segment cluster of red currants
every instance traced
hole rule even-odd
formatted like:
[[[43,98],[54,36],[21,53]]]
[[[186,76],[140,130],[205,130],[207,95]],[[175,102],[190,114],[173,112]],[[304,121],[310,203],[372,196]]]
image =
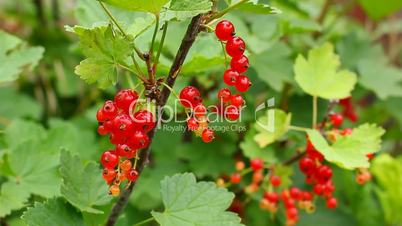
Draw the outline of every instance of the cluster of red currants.
[[[103,177],[110,186],[109,193],[115,196],[120,193],[120,183],[128,179],[128,184],[136,181],[139,175],[135,165],[132,164],[132,159],[138,160],[138,150],[148,147],[149,143],[149,138],[147,134],[155,127],[155,119],[153,114],[147,110],[139,110],[134,113],[139,95],[134,90],[126,89],[118,92],[114,98],[114,101],[109,100],[105,102],[102,108],[98,110],[96,116],[99,123],[98,132],[101,135],[110,135],[110,142],[115,145],[115,149],[104,152],[101,157],[101,163],[104,168],[103,173]]]
[[[343,116],[349,119],[350,121],[355,122],[358,120],[358,116],[356,113],[355,109],[353,105],[352,98],[350,97],[349,97],[339,100],[339,105],[343,107],[343,113],[342,111]]]
[[[216,24],[215,33],[218,39],[222,42],[226,42],[226,53],[232,58],[230,62],[230,68],[226,70],[223,75],[223,82],[230,87],[234,86],[237,91],[242,92],[247,92],[252,83],[246,75],[242,74],[247,71],[249,67],[249,60],[244,54],[246,47],[245,43],[241,37],[235,35],[235,27],[230,21],[223,20]],[[218,98],[220,102],[219,113],[223,114],[228,119],[234,121],[240,117],[241,108],[244,104],[244,98],[239,94],[234,94],[227,88],[221,88],[218,93]]]
[[[188,109],[192,111],[191,115],[187,120],[187,126],[190,131],[194,131],[197,136],[201,136],[203,142],[207,143],[211,142],[214,138],[214,131],[208,128],[208,121],[206,116],[207,112],[207,108],[205,106],[202,102],[202,98],[200,93],[198,89],[192,86],[184,87],[180,93],[180,103],[185,107],[187,112]]]

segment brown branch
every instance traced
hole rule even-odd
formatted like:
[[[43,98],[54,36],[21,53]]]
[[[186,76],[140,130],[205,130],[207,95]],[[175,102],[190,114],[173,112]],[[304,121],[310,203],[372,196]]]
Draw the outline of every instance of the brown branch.
[[[179,48],[168,75],[166,81],[166,82],[171,88],[174,85],[177,75],[180,71],[182,65],[186,57],[200,30],[200,26],[202,22],[202,15],[197,15],[199,16],[194,17],[188,27],[185,35]],[[127,188],[129,189],[123,191],[118,200],[113,207],[109,216],[107,220],[106,226],[113,226],[117,221],[119,216],[124,209],[135,186],[135,183],[133,183]],[[140,161],[137,169],[140,174],[149,161],[150,149],[149,147],[141,151],[140,156]],[[166,103],[170,94],[170,90],[165,87],[162,91],[159,100],[158,106],[163,107]],[[154,128],[149,135],[151,143],[156,132]],[[162,112],[158,116],[158,121],[157,125],[159,125],[161,120]]]
[[[296,153],[296,155],[295,155],[289,159],[284,162],[283,163],[284,166],[288,166],[302,158],[305,154],[306,152],[304,151],[302,152]]]

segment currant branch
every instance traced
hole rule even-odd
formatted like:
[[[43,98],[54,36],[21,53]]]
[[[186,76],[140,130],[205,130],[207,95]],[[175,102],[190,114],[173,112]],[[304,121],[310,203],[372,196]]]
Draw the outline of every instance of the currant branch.
[[[188,27],[185,35],[179,48],[175,58],[173,62],[168,75],[166,79],[166,83],[169,87],[173,87],[174,84],[181,67],[188,53],[198,34],[199,33],[202,21],[202,15],[198,15],[192,19]],[[119,216],[124,209],[134,188],[136,183],[134,182],[125,190],[123,190],[118,200],[113,207],[109,216],[107,220],[106,226],[112,226],[116,223]],[[146,149],[141,151],[141,154],[137,169],[138,173],[141,173],[145,166],[148,164],[150,151],[149,145]],[[172,91],[165,86],[161,92],[157,105],[162,108],[166,103]],[[150,143],[151,143],[155,134],[155,128],[149,132]],[[161,119],[161,115],[158,115],[158,120],[157,124],[159,124]]]

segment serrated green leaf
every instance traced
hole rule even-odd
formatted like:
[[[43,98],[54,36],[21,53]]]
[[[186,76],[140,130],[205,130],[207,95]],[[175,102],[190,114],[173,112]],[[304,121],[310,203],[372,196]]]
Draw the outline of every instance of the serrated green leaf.
[[[35,141],[41,141],[45,139],[47,135],[45,129],[40,125],[36,123],[30,121],[22,120],[15,120],[6,128],[5,133],[5,140],[8,145],[9,149],[17,146],[21,143],[32,140]]]
[[[37,102],[31,97],[27,95],[22,93],[18,93],[14,88],[10,87],[0,87],[0,99],[2,100],[1,104],[0,113],[1,116],[8,119],[21,118],[28,118],[37,119],[41,116],[42,109],[38,102]],[[16,108],[15,103],[25,107]]]
[[[253,54],[250,58],[250,63],[252,67],[256,69],[258,77],[278,92],[282,90],[283,85],[287,82],[292,84],[293,80],[292,75],[293,75],[292,68],[293,63],[290,57],[291,52],[288,46],[280,42],[275,44],[269,49],[259,54]]]
[[[169,7],[161,13],[161,20],[166,21],[174,20],[181,21],[195,16],[202,13],[205,13],[211,10],[212,5],[212,1],[208,0],[172,0],[170,3]]]
[[[85,56],[89,58],[84,60],[76,67],[75,72],[78,75],[86,82],[90,84],[97,82],[100,88],[107,88],[108,86],[116,84],[118,73],[118,65],[124,62],[131,53],[131,43],[119,33],[113,33],[111,26],[102,26],[91,28],[86,28],[78,26],[72,27],[74,28],[67,27],[67,30],[76,33],[80,38],[80,47]]]
[[[240,222],[240,218],[234,213],[225,211],[230,205],[234,197],[234,195],[223,188],[217,188],[215,184],[211,182],[196,182],[196,179],[194,175],[189,173],[177,174],[171,177],[167,177],[161,181],[161,191],[165,209],[164,212],[157,212],[153,211],[152,214],[158,223],[163,226],[174,226],[178,225],[183,226],[197,225],[202,226],[220,226],[224,225],[231,226],[242,225]]]
[[[11,175],[9,175],[9,180],[15,182],[25,189],[26,192],[39,195],[47,198],[59,195],[60,183],[60,179],[57,172],[59,149],[47,149],[40,140],[29,140],[19,144],[10,150],[7,160],[11,170]]]
[[[254,127],[257,131],[257,133],[254,137],[255,142],[256,141],[260,148],[266,147],[268,145],[281,138],[288,130],[290,124],[291,118],[291,114],[288,114],[283,111],[279,109],[269,109],[265,115],[258,118],[256,123]]]
[[[11,213],[12,210],[16,210],[22,208],[28,200],[29,196],[29,193],[21,186],[12,182],[6,182],[1,185],[0,200],[0,217],[3,217]]]
[[[327,43],[309,51],[307,59],[300,55],[297,58],[294,66],[294,70],[296,75],[295,78],[300,87],[307,93],[313,96],[317,96],[326,99],[341,99],[350,96],[358,77],[353,72],[346,70],[338,70],[340,63],[339,57],[334,53],[333,44]]]
[[[28,68],[30,71],[34,68],[42,57],[44,52],[44,47],[27,47],[25,43],[20,39],[5,32],[0,30],[0,40],[2,40],[2,44],[0,48],[0,83],[13,81],[17,79],[19,74],[23,71],[24,68]]]
[[[364,124],[352,130],[352,134],[347,136],[339,136],[333,144],[329,145],[323,136],[316,130],[310,130],[307,132],[310,140],[316,149],[323,154],[326,160],[335,164],[342,168],[349,169],[362,168],[360,167],[368,168],[369,164],[367,156],[368,153],[374,153],[380,150],[381,146],[381,137],[385,132],[382,128],[372,124]]]
[[[278,9],[274,7],[270,6],[266,4],[259,3],[255,3],[251,1],[248,1],[248,2],[241,4],[237,7],[235,8],[244,12],[256,14],[261,14],[265,15],[270,14],[277,14],[282,12]]]
[[[65,201],[60,198],[54,198],[42,203],[36,202],[33,207],[27,209],[22,216],[22,219],[30,226],[47,226],[51,225],[64,226],[85,226],[82,215],[78,212],[70,205]]]
[[[368,60],[363,60],[358,64],[358,68],[360,76],[359,83],[366,88],[375,92],[381,99],[385,99],[389,97],[402,97],[402,71],[398,68],[386,64],[382,62],[377,59],[366,59]]]
[[[398,159],[393,158],[387,154],[383,154],[375,158],[372,164],[371,171],[376,179],[378,186],[376,190],[376,194],[378,195],[382,208],[385,214],[385,219],[388,224],[393,224],[397,225],[402,223],[402,215],[398,212],[402,207],[402,158],[396,158]]]
[[[136,11],[149,12],[154,14],[158,14],[162,8],[169,0],[101,0],[104,2],[117,7],[127,10]]]
[[[135,18],[133,23],[129,26],[128,27],[126,32],[127,34],[132,36],[134,39],[138,36],[145,32],[145,31],[151,27],[155,24],[155,17],[151,15],[146,15],[148,16]]]
[[[84,166],[78,156],[73,156],[68,151],[62,150],[60,159],[61,165],[60,171],[62,179],[61,193],[72,205],[85,212],[102,214],[104,212],[94,208],[97,206],[107,204],[111,199],[109,195],[107,194],[108,188],[101,176],[102,172],[94,162],[90,162]]]

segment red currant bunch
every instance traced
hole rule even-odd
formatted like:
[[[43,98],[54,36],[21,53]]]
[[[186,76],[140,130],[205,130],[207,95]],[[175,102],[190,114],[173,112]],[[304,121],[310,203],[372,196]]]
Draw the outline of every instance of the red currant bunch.
[[[352,98],[353,97],[349,97],[339,100],[339,106],[340,104],[343,108],[343,113],[342,111],[343,116],[350,120],[350,121],[355,122],[358,120],[358,116],[353,105]]]
[[[134,163],[133,165],[132,158],[136,162],[138,158],[137,155],[139,150],[147,148],[149,144],[149,138],[147,134],[155,127],[156,122],[153,114],[147,110],[141,110],[135,111],[138,98],[138,94],[134,91],[130,89],[118,91],[113,101],[109,100],[104,103],[103,107],[98,110],[96,116],[99,123],[98,132],[101,135],[109,135],[110,141],[115,147],[115,149],[104,152],[101,157],[101,163],[104,167],[103,176],[107,184],[111,185],[109,191],[111,195],[116,196],[120,194],[120,183],[126,180],[130,183],[135,182],[139,175]]]

